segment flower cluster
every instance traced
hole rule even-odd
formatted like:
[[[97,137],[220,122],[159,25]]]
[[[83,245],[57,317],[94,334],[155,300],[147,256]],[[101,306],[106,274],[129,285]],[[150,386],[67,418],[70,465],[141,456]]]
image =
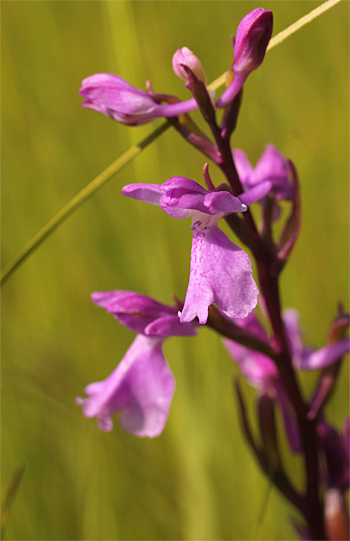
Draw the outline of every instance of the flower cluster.
[[[343,495],[349,487],[349,419],[345,422],[342,436],[327,420],[324,409],[337,381],[343,356],[349,352],[349,341],[345,336],[350,320],[341,306],[332,324],[326,345],[318,350],[304,346],[297,310],[282,310],[279,294],[279,277],[291,254],[299,233],[301,216],[299,177],[293,163],[285,158],[274,145],[268,144],[254,169],[243,150],[231,148],[230,139],[236,127],[243,96],[242,90],[250,73],[261,65],[272,33],[273,19],[271,12],[258,7],[244,17],[233,40],[233,63],[229,71],[227,88],[216,102],[208,90],[204,68],[198,58],[186,46],[175,52],[172,61],[175,74],[182,79],[193,97],[183,103],[173,95],[155,93],[148,82],[146,91],[136,89],[117,75],[102,73],[84,79],[80,93],[85,99],[83,106],[98,111],[121,123],[134,127],[165,116],[179,134],[221,169],[227,181],[215,188],[206,162],[203,171],[205,187],[190,178],[175,176],[160,184],[129,184],[121,190],[124,196],[157,206],[174,219],[190,218],[193,235],[188,286],[184,300],[168,306],[139,293],[118,290],[91,294],[93,302],[110,313],[122,324],[136,333],[136,338],[115,370],[103,381],[92,383],[85,388],[87,398],[76,398],[86,417],[97,417],[99,427],[106,432],[113,428],[112,416],[120,411],[120,424],[128,432],[144,437],[153,437],[161,434],[166,422],[176,382],[161,350],[165,339],[174,336],[195,336],[199,327],[207,325],[223,336],[223,343],[248,383],[257,389],[258,441],[250,426],[243,393],[237,378],[236,390],[243,431],[259,464],[278,489],[301,513],[305,523],[294,525],[302,539],[336,539],[334,531],[347,524]],[[280,412],[291,452],[304,455],[306,468],[306,491],[303,495],[295,487],[284,467],[277,435],[276,412]],[[259,321],[257,304],[259,291],[253,276],[250,257],[220,229],[219,223],[224,218],[238,241],[249,249],[255,261],[260,292],[259,306],[267,325]],[[298,384],[297,371],[319,370],[319,378],[311,398],[305,400]],[[211,138],[195,124],[187,113],[198,108],[211,133]],[[249,207],[259,202],[261,221],[257,225]]]

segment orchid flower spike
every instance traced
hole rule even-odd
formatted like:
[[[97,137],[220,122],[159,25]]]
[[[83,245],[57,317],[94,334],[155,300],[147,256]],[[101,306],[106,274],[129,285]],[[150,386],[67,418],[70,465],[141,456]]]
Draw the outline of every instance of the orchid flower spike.
[[[181,323],[190,322],[197,317],[201,325],[207,322],[209,306],[214,302],[229,317],[246,317],[257,304],[258,289],[253,279],[250,260],[247,254],[232,242],[218,227],[219,220],[228,214],[247,211],[246,202],[252,203],[252,196],[249,192],[237,198],[219,187],[209,192],[193,180],[183,177],[173,177],[161,185],[153,184],[134,184],[123,187],[123,195],[162,207],[163,211],[173,217],[180,219],[192,217],[193,240],[192,244],[190,278],[183,309],[179,315]],[[254,190],[253,196],[259,199],[259,194]],[[271,185],[263,187],[266,191]]]
[[[118,122],[131,126],[138,126],[152,121],[161,117],[171,117],[191,111],[198,108],[197,102],[193,98],[188,101],[168,104],[158,104],[152,96],[146,92],[135,88],[120,77],[116,75],[105,73],[100,73],[90,76],[82,81],[82,86],[79,93],[82,97],[86,98],[82,105],[87,108],[95,110],[109,117]]]
[[[222,108],[231,103],[243,86],[249,74],[260,66],[264,58],[267,46],[272,34],[273,24],[273,16],[271,11],[267,11],[262,8],[256,8],[245,16],[241,21],[237,29],[236,38],[234,44],[234,61],[232,67],[235,73],[234,77],[231,84],[225,91],[217,102],[217,107]]]

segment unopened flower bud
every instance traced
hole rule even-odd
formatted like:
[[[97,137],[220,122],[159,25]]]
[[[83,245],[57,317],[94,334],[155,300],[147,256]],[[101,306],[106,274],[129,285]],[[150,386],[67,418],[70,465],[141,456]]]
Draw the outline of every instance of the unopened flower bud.
[[[177,50],[173,56],[172,63],[175,74],[186,82],[187,84],[189,81],[188,75],[182,65],[189,67],[199,80],[203,82],[206,86],[207,82],[205,73],[203,67],[201,63],[194,53],[187,47],[182,48]]]
[[[267,11],[262,8],[256,8],[244,17],[238,26],[234,48],[234,57],[233,68],[235,72],[243,72],[247,74],[259,67],[264,58],[267,46],[272,34],[273,22],[273,16],[271,11]]]
[[[349,520],[344,501],[343,495],[340,490],[333,488],[326,492],[325,499],[325,523],[327,538],[333,541],[349,540]]]
[[[273,22],[273,16],[271,11],[267,11],[262,8],[256,8],[245,16],[239,24],[234,45],[234,61],[232,67],[235,73],[233,81],[217,102],[217,107],[221,108],[231,103],[243,86],[247,77],[251,72],[259,67],[264,58],[267,46],[272,34]]]

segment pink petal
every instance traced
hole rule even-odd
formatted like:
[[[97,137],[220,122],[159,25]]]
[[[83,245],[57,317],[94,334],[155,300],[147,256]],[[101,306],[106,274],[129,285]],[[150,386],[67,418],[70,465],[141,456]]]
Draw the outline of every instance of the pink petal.
[[[83,412],[86,417],[97,417],[99,426],[103,431],[110,431],[113,427],[112,416],[120,410],[120,423],[126,431],[142,437],[155,437],[161,433],[167,419],[172,398],[175,387],[175,381],[162,352],[162,339],[138,335],[117,367],[104,381],[93,383],[87,386],[85,392],[89,395],[87,399],[77,398],[77,403],[83,406]]]
[[[237,246],[231,242],[228,238],[217,226],[214,218],[198,213],[198,220],[191,226],[194,232],[192,245],[190,278],[183,310],[180,316],[181,322],[190,322],[197,316],[201,324],[206,323],[208,315],[208,308],[214,301],[227,317],[242,318],[247,316],[257,304],[258,289],[253,279],[250,260],[247,254]]]

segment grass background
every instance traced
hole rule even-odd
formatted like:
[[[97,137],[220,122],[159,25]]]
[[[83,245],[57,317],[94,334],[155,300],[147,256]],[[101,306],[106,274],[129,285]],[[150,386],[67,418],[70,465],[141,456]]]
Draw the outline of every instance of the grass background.
[[[137,182],[160,182],[179,174],[201,181],[204,158],[169,130],[71,217],[8,281],[2,291],[2,490],[3,498],[15,469],[25,463],[24,477],[14,502],[6,534],[7,539],[25,540],[204,539],[250,539],[268,487],[241,437],[231,387],[232,374],[237,370],[224,350],[219,337],[203,328],[198,338],[170,339],[164,348],[178,385],[164,434],[153,440],[142,440],[122,432],[116,419],[114,432],[100,433],[94,420],[84,419],[74,401],[86,384],[106,378],[122,357],[134,336],[88,299],[93,290],[132,289],[170,303],[172,293],[184,298],[188,279],[191,236],[188,220],[172,220],[159,209],[121,197],[122,185]],[[171,58],[176,49],[186,45],[200,57],[210,82],[227,69],[232,61],[231,36],[245,13],[259,6],[274,10],[274,35],[320,4],[312,1],[44,1],[2,1],[2,266],[71,198],[128,147],[150,133],[152,125],[129,129],[81,106],[78,91],[82,79],[96,72],[116,72],[136,87],[144,88],[145,79],[151,79],[155,91],[173,93],[186,100],[189,93],[172,72]],[[348,196],[349,41],[348,30],[349,3],[344,1],[266,55],[263,66],[249,78],[233,146],[244,148],[254,164],[269,141],[295,162],[302,183],[303,221],[301,236],[282,278],[283,305],[299,309],[307,343],[321,348],[339,299],[348,300],[349,201]],[[260,535],[262,539],[292,539],[296,536],[289,522],[294,511],[272,490]],[[343,367],[337,391],[327,409],[330,417],[338,428],[348,411],[348,362]],[[285,458],[297,485],[301,483],[302,465],[298,459]],[[253,417],[255,413],[255,392],[245,386]],[[304,389],[310,389],[315,375],[303,378]],[[221,182],[220,174],[211,168],[214,182]]]

